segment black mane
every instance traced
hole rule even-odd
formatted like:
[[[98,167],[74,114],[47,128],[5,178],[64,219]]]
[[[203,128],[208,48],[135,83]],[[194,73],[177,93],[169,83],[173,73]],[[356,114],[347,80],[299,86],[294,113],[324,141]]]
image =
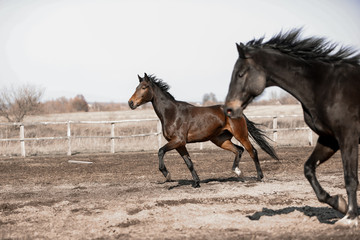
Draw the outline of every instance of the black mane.
[[[356,50],[350,47],[346,47],[342,46],[336,52],[335,50],[338,46],[338,44],[328,41],[324,38],[317,37],[301,38],[302,28],[298,29],[294,29],[284,33],[282,31],[264,43],[264,37],[258,39],[254,39],[246,43],[246,46],[250,47],[257,48],[269,47],[280,51],[294,57],[300,58],[306,60],[315,60],[330,63],[347,63],[355,65],[360,65],[360,53]]]
[[[170,87],[167,83],[153,75],[148,75],[148,77],[152,83],[156,85],[159,89],[169,97],[174,100],[176,99],[167,91],[171,88]]]

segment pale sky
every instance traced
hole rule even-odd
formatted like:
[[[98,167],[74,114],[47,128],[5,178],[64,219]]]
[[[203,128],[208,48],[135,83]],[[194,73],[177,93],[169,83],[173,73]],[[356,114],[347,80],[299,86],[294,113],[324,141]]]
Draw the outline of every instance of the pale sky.
[[[298,27],[304,27],[304,36],[321,36],[338,43],[360,49],[360,0],[301,0],[297,1],[279,0],[180,0],[176,1],[166,0],[0,0],[0,87],[30,83],[45,89],[43,100],[55,99],[64,96],[69,98],[82,93],[88,102],[126,102],[134,91],[138,83],[137,73],[142,76],[144,72],[158,76],[171,86],[170,92],[179,100],[200,102],[204,94],[214,92],[218,100],[225,100],[233,67],[238,56],[235,43],[244,42],[265,35],[267,39],[280,31]]]

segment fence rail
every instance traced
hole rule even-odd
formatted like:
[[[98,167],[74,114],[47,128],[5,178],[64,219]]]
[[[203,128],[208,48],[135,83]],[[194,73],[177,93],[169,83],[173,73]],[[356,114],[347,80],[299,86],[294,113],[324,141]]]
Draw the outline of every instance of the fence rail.
[[[139,137],[153,136],[157,136],[157,140],[159,148],[162,146],[162,128],[161,123],[158,119],[150,118],[147,119],[120,120],[118,121],[73,121],[51,122],[29,122],[21,123],[23,122],[15,123],[0,123],[0,126],[15,126],[19,127],[19,138],[6,138],[0,139],[0,142],[9,142],[18,141],[20,144],[21,154],[22,158],[26,156],[25,146],[25,142],[30,141],[53,140],[67,140],[68,144],[67,155],[72,155],[71,142],[74,139],[99,138],[110,139],[111,143],[111,147],[110,152],[115,154],[115,140],[118,139],[134,138]],[[115,136],[115,124],[137,122],[150,122],[153,121],[157,121],[157,128],[155,133],[148,133],[138,134],[119,136]],[[35,126],[38,125],[67,125],[67,136],[49,137],[39,137],[25,138],[25,126]],[[72,126],[77,124],[110,124],[110,136],[73,136],[71,133]],[[311,129],[307,127],[287,128],[278,128],[277,124],[278,118],[301,117],[303,116],[299,115],[278,115],[276,116],[246,116],[251,119],[262,118],[272,118],[272,128],[263,130],[266,132],[269,132],[273,134],[272,140],[276,143],[278,138],[277,134],[279,130],[280,131],[285,131],[304,130],[309,132],[308,137],[308,144],[313,146],[313,135]],[[199,148],[202,149],[202,143]]]

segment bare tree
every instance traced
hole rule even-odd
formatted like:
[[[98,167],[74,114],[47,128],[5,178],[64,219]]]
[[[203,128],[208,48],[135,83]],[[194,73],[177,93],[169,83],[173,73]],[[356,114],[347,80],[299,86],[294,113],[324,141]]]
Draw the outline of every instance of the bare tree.
[[[27,84],[17,88],[13,87],[9,88],[4,88],[0,90],[0,116],[4,117],[10,122],[19,122],[23,121],[23,120],[26,115],[30,115],[35,113],[39,110],[40,106],[40,100],[43,94],[44,90],[40,89],[33,85]]]
[[[71,100],[71,102],[72,108],[77,112],[82,111],[87,112],[89,111],[89,107],[87,101],[86,101],[84,96],[80,94]]]
[[[212,93],[208,93],[204,94],[203,99],[203,104],[204,106],[213,105],[217,103],[218,102],[214,93],[210,92]]]

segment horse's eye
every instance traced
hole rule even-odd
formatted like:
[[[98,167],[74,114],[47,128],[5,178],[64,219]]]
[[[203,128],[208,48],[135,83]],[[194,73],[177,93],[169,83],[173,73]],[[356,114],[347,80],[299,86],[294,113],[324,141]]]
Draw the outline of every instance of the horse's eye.
[[[147,89],[149,87],[147,86],[142,86],[142,89]]]

